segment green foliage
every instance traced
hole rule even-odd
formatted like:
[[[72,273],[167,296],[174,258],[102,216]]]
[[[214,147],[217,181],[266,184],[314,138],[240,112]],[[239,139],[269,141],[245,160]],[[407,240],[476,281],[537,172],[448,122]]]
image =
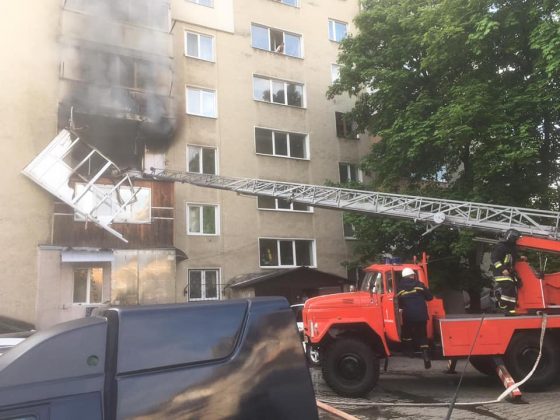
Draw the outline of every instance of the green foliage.
[[[551,209],[559,209],[560,199],[556,186],[559,180],[560,110],[560,2],[551,0],[363,0],[363,9],[356,19],[357,34],[343,41],[338,63],[342,65],[339,79],[328,92],[329,98],[347,92],[357,98],[351,117],[361,130],[381,137],[363,163],[363,169],[375,173],[372,189],[492,203]],[[461,273],[452,279],[453,287],[481,277],[475,270],[476,250],[468,232],[445,231],[444,227],[422,237],[422,228],[409,222],[396,222],[353,215],[353,221],[359,239],[356,250],[364,258],[389,252],[406,256],[428,250],[434,261],[439,258],[446,270]],[[446,182],[437,182],[443,173]]]

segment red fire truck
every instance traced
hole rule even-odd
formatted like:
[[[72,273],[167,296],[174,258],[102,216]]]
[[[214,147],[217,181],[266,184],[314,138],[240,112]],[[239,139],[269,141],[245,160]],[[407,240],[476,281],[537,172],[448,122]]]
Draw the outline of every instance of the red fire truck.
[[[518,293],[517,316],[509,317],[499,313],[485,314],[450,315],[445,313],[442,300],[436,298],[428,303],[429,316],[428,333],[434,351],[442,358],[452,360],[468,357],[473,366],[483,373],[499,376],[506,387],[523,378],[532,370],[539,354],[541,358],[536,370],[526,384],[535,388],[544,388],[560,374],[560,273],[539,274],[525,261],[516,262],[515,269],[523,284]],[[411,220],[426,224],[429,231],[441,225],[472,229],[499,234],[513,228],[522,234],[517,246],[545,252],[560,253],[560,212],[442,199],[264,180],[189,173],[155,168],[151,174],[152,178],[188,183],[200,186],[235,191],[244,195],[267,196],[313,206]],[[368,393],[378,382],[381,358],[386,362],[400,342],[400,319],[396,291],[403,268],[408,267],[415,271],[419,280],[428,286],[428,264],[424,257],[421,262],[413,264],[375,264],[368,267],[360,289],[354,292],[315,297],[307,301],[303,310],[304,332],[307,343],[319,351],[324,380],[338,393],[345,396],[360,396]],[[546,332],[542,344],[540,337],[546,320]],[[512,396],[520,396],[520,392],[514,389]]]
[[[470,361],[476,369],[487,375],[498,374],[506,386],[513,383],[510,378],[521,380],[532,369],[540,349],[540,334],[543,323],[541,311],[548,311],[546,332],[542,346],[542,354],[539,365],[527,384],[535,388],[544,388],[558,378],[560,368],[560,315],[554,315],[560,307],[560,273],[538,275],[528,263],[521,261],[516,264],[517,275],[522,279],[523,287],[519,289],[517,316],[506,317],[502,314],[472,314],[450,315],[445,314],[442,300],[435,298],[427,304],[429,315],[428,334],[432,347],[439,356],[451,360],[470,356]],[[361,396],[368,393],[378,382],[380,368],[379,359],[387,359],[400,341],[400,317],[396,294],[396,289],[401,276],[401,271],[406,267],[412,268],[417,274],[418,279],[428,286],[428,265],[425,257],[422,262],[415,264],[375,264],[368,267],[360,289],[354,292],[314,298],[307,301],[303,313],[305,335],[309,344],[320,349],[320,357],[324,379],[337,393],[346,396]],[[523,236],[518,242],[519,246],[548,251],[560,251],[560,242]],[[517,390],[513,396],[521,395]]]

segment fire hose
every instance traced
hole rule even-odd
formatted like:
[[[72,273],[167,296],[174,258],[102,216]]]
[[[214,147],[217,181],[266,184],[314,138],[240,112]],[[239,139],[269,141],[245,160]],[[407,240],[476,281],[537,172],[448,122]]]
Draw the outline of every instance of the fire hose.
[[[324,399],[318,400],[327,404],[362,407],[366,406],[385,407],[393,407],[397,406],[408,407],[450,407],[446,419],[449,419],[452,411],[455,406],[462,407],[486,405],[500,403],[513,391],[517,389],[528,381],[532,376],[536,370],[542,356],[542,351],[547,322],[547,314],[543,312],[541,315],[542,319],[539,346],[539,353],[532,368],[522,380],[511,385],[494,400],[489,400],[466,402],[455,402],[469,361],[473,350],[481,327],[485,317],[481,318],[477,333],[474,339],[464,367],[460,377],[458,385],[451,402],[423,403],[387,402],[350,402],[332,401]]]

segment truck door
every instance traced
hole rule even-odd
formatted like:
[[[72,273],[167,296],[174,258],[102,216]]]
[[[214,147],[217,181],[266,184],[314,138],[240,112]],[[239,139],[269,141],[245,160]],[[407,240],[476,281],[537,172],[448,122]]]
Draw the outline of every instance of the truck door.
[[[382,309],[385,332],[387,339],[394,342],[400,342],[400,320],[398,304],[398,300],[396,297],[396,291],[395,272],[391,271],[385,272],[385,293],[382,300]]]

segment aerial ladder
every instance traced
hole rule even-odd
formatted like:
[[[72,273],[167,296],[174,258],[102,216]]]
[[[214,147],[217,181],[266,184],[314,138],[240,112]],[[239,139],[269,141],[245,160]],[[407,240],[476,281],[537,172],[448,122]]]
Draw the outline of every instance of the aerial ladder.
[[[191,173],[167,169],[152,168],[144,176],[157,180],[186,183],[202,187],[233,191],[245,195],[270,197],[320,208],[340,210],[415,221],[427,225],[427,233],[439,226],[444,225],[459,228],[467,228],[486,232],[501,233],[514,228],[524,236],[519,240],[520,245],[529,248],[560,252],[560,213],[553,211],[435,198],[334,187],[248,178],[240,178],[208,174]]]

